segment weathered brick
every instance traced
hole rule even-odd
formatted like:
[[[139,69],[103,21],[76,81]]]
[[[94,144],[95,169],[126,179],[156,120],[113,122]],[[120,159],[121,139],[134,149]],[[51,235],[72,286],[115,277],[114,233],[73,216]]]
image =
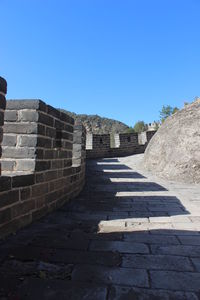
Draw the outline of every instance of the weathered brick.
[[[32,197],[36,197],[41,195],[44,194],[48,193],[48,183],[42,183],[40,184],[34,185],[32,188]]]
[[[54,125],[54,118],[52,116],[45,114],[41,112],[39,112],[39,116],[38,121],[39,123],[47,125],[51,127],[55,126]]]
[[[0,210],[0,224],[6,223],[10,221],[11,217],[11,212],[10,208],[8,208]]]
[[[60,118],[60,113],[61,115],[60,111],[49,105],[47,105],[47,113],[51,115],[52,116],[57,117],[55,118]]]
[[[35,156],[35,148],[24,147],[20,147],[20,148],[4,146],[3,149],[2,157],[5,158],[34,158]]]
[[[38,137],[37,140],[37,145],[38,147],[51,148],[51,145],[52,143],[50,138],[40,137]]]
[[[5,191],[9,191],[11,188],[11,178],[6,176],[1,176],[0,179],[0,192]]]
[[[26,202],[19,203],[11,207],[11,212],[12,218],[15,218],[21,215],[23,215],[32,211],[33,209],[34,211],[35,206],[35,202],[34,200],[30,200],[28,201],[24,201]]]
[[[30,171],[30,172],[35,170],[35,160],[33,159],[18,159],[16,165],[16,171],[26,171],[26,172]]]
[[[22,122],[37,122],[38,120],[38,112],[35,110],[27,109],[29,110],[19,110],[18,115],[18,120]]]
[[[122,267],[149,269],[150,270],[165,270],[186,271],[193,271],[193,268],[188,258],[180,256],[162,255],[140,255],[128,254],[124,254],[123,256]]]
[[[77,265],[74,270],[72,275],[72,279],[78,281],[84,278],[85,281],[101,283],[108,284],[113,284],[128,285],[142,287],[149,287],[148,276],[146,271],[141,269],[135,269],[115,268],[98,266],[86,265]]]
[[[7,102],[6,109],[9,110],[18,110],[19,108],[22,109],[30,109],[46,111],[46,105],[43,101],[35,99],[34,100],[30,99],[28,100],[8,100]]]
[[[0,194],[0,208],[3,208],[4,206],[8,206],[14,203],[19,201],[19,190],[12,190],[10,191],[6,191]]]
[[[31,175],[27,175],[13,176],[12,179],[12,187],[22,187],[26,186],[33,185],[35,181],[34,174],[29,174]]]
[[[31,193],[31,188],[29,187],[24,188],[20,189],[20,197],[21,201],[22,201],[30,199]]]
[[[25,134],[36,134],[38,131],[38,125],[35,123],[17,123],[13,122],[11,123],[5,123],[4,126],[4,132],[7,133]]]
[[[3,137],[2,146],[16,146],[17,140],[17,136],[12,134],[4,134]]]
[[[18,143],[20,147],[36,147],[37,143],[37,136],[35,135],[20,135],[18,138]]]
[[[35,166],[35,171],[40,171],[47,170],[51,168],[51,161],[48,160],[48,161],[37,160]]]
[[[17,121],[18,115],[17,110],[6,110],[5,112],[4,119],[5,121],[10,122],[15,122]]]
[[[12,160],[2,160],[1,162],[1,166],[3,171],[12,171],[14,170],[16,165],[16,161]]]
[[[200,273],[184,272],[164,271],[150,271],[151,283],[153,288],[166,289],[172,290],[191,291],[199,291]]]

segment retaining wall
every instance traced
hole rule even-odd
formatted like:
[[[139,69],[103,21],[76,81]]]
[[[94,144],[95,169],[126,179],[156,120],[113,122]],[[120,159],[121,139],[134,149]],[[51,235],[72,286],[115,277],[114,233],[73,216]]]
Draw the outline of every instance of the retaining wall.
[[[39,100],[12,100],[7,102],[5,114],[5,123],[3,127],[4,133],[2,151],[2,175],[0,178],[0,237],[4,236],[37,219],[49,212],[63,205],[65,202],[79,194],[84,185],[85,179],[85,130],[83,126],[79,124],[74,125],[74,120],[68,115],[59,111]]]

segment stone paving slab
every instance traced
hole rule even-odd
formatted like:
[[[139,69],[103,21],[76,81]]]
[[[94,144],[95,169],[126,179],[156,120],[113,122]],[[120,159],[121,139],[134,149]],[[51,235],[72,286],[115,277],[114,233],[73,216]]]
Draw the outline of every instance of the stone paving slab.
[[[156,177],[142,169],[141,161],[142,155],[137,155],[118,159],[94,160],[87,161],[87,180],[85,188],[77,198],[71,201],[58,210],[0,242],[0,300],[70,299],[99,300],[159,300],[196,300],[200,298],[200,187],[196,185],[190,185],[162,180]]]

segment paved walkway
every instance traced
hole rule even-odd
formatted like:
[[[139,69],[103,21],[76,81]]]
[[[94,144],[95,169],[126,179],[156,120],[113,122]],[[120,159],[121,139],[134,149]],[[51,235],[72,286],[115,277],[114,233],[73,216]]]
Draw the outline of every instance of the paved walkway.
[[[0,246],[0,299],[26,300],[50,300],[54,299],[91,300],[139,300],[162,299],[166,300],[179,299],[195,300],[200,298],[200,209],[199,186],[178,184],[162,181],[143,171],[140,162],[142,155],[116,159],[107,159],[89,162],[88,169],[87,185],[81,195],[60,209],[2,242]]]

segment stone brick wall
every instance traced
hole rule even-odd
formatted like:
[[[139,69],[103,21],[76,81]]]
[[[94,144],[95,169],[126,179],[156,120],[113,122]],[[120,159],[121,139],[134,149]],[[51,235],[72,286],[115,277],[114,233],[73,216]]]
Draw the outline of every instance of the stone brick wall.
[[[7,102],[5,116],[2,158],[3,170],[0,179],[0,237],[14,231],[64,204],[68,200],[76,196],[82,190],[85,180],[85,131],[81,124],[74,126],[74,120],[68,115],[59,111],[39,100],[11,100]],[[77,155],[77,149],[81,149]]]
[[[139,135],[136,133],[131,133],[115,134],[114,137],[114,141],[115,147],[111,147],[110,144],[110,135],[96,135],[96,134],[92,136],[90,134],[90,141],[92,138],[92,143],[89,145],[93,144],[93,145],[92,149],[86,147],[86,154],[87,158],[96,158],[113,157],[117,157],[130,155],[142,153],[144,152],[148,143],[155,132],[149,132],[142,133],[145,134],[145,138],[143,135],[142,141],[146,141],[141,143],[141,137],[139,140]]]
[[[1,145],[3,137],[3,131],[4,117],[4,113],[6,105],[6,100],[5,96],[7,92],[7,83],[5,79],[1,77],[0,78],[0,157],[2,152]],[[1,174],[1,163],[0,165],[0,176]]]

